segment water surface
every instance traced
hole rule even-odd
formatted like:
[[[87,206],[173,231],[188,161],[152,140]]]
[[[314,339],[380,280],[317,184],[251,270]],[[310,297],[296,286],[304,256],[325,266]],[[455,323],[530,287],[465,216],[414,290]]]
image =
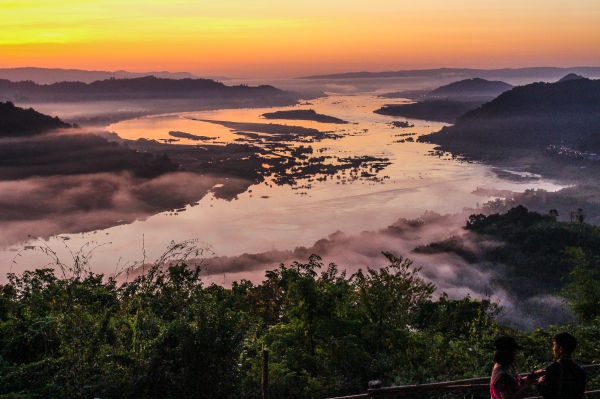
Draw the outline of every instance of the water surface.
[[[331,177],[308,178],[293,185],[277,185],[270,179],[252,186],[233,201],[218,199],[210,194],[182,210],[161,213],[133,223],[84,234],[60,235],[49,240],[47,244],[66,257],[65,244],[76,249],[92,240],[107,244],[94,250],[93,266],[98,271],[110,273],[118,266],[145,257],[149,260],[160,255],[170,242],[197,239],[217,255],[235,255],[312,245],[315,241],[338,231],[350,234],[383,228],[401,217],[414,218],[429,210],[444,213],[457,212],[490,199],[473,194],[477,188],[522,191],[528,188],[559,189],[560,185],[539,178],[525,181],[500,179],[490,167],[480,164],[468,163],[446,156],[432,156],[433,145],[401,140],[438,130],[445,124],[436,122],[399,118],[415,125],[409,128],[393,128],[390,123],[394,118],[373,113],[375,109],[394,100],[379,98],[373,94],[352,95],[331,95],[292,107],[253,109],[231,109],[158,115],[132,119],[109,125],[107,129],[126,139],[172,140],[169,131],[176,131],[210,137],[208,141],[181,139],[176,144],[196,145],[237,142],[244,137],[223,126],[205,120],[285,124],[338,132],[343,137],[307,143],[287,142],[289,146],[310,145],[316,153],[326,156],[345,157],[370,156],[389,159],[391,163],[372,178],[358,178],[347,171]],[[344,125],[292,120],[266,120],[260,116],[264,113],[276,110],[310,109],[352,122]],[[25,254],[17,260],[19,269],[40,261],[39,255]],[[3,251],[0,255],[4,261],[14,258],[16,247],[9,251]]]

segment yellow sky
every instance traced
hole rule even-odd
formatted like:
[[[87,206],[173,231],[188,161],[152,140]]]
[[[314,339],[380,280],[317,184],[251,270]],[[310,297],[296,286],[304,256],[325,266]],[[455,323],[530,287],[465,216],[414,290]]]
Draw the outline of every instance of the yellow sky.
[[[314,73],[356,70],[382,70],[447,66],[493,67],[543,65],[600,65],[600,0],[406,0],[213,0],[132,0],[0,0],[0,67],[31,66],[95,69],[160,70],[183,70],[203,74],[237,76],[290,76]]]

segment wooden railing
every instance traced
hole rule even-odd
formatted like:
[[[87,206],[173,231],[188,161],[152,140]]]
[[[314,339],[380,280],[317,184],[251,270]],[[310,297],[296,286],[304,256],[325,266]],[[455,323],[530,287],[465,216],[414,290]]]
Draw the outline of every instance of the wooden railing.
[[[398,386],[376,388],[370,389],[365,393],[353,395],[330,398],[328,399],[354,399],[377,398],[382,398],[394,396],[404,396],[413,393],[440,392],[465,391],[472,391],[485,390],[489,389],[489,377],[479,377],[475,378],[458,380],[441,382],[421,384]],[[582,368],[587,372],[600,370],[600,364],[584,365]],[[585,391],[587,396],[600,395],[600,390]],[[531,397],[525,399],[536,399],[539,397]]]

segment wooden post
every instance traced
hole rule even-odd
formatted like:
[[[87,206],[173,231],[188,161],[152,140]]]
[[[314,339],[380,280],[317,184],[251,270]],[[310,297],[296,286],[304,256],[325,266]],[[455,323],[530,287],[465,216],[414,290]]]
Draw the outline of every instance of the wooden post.
[[[263,348],[262,357],[262,379],[261,383],[262,387],[262,399],[269,399],[269,352],[267,348]]]

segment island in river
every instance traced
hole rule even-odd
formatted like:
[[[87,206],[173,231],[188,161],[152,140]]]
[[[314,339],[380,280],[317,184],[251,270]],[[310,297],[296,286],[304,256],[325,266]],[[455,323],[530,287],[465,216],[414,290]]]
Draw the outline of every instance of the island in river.
[[[453,123],[458,117],[471,110],[478,107],[481,103],[479,102],[465,102],[449,100],[424,100],[426,101],[404,104],[388,104],[374,111],[376,113],[391,116],[399,116],[409,118],[435,121]]]
[[[276,119],[299,120],[307,120],[319,122],[323,123],[344,124],[348,124],[349,122],[342,119],[327,115],[317,113],[315,110],[311,109],[305,110],[302,109],[298,110],[292,110],[278,111],[261,114],[266,119]]]

